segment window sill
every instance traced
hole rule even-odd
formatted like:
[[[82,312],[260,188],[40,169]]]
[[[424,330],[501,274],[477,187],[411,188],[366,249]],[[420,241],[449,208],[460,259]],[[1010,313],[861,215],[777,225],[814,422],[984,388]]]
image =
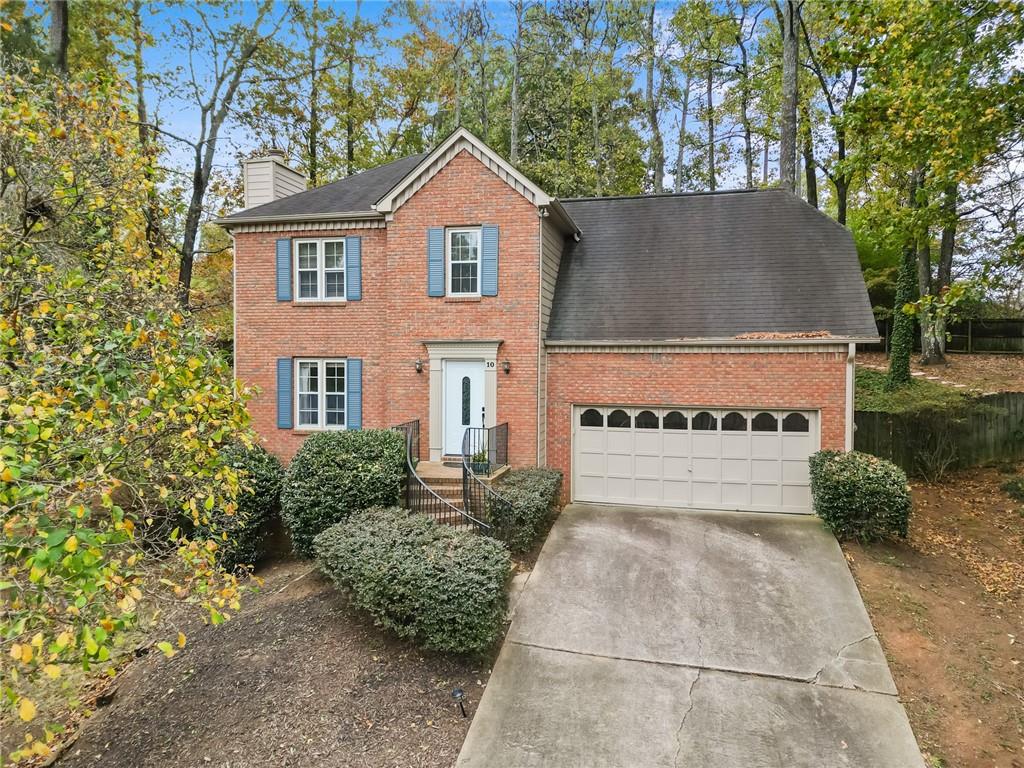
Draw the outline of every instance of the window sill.
[[[328,432],[345,431],[346,427],[344,426],[330,427],[318,427],[305,426],[301,427],[294,427],[291,431],[302,434],[312,434],[322,432]]]
[[[291,305],[298,307],[322,307],[326,306],[335,307],[342,307],[347,306],[349,302],[346,300],[312,300],[296,301],[292,300]]]
[[[445,303],[481,303],[482,297],[478,296],[445,296]]]

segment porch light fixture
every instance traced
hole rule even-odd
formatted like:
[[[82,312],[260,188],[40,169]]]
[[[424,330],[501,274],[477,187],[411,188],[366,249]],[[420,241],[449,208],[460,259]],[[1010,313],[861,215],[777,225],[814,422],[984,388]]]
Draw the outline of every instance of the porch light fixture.
[[[507,376],[510,372],[511,364],[509,360],[503,360],[502,363],[502,369]]]
[[[417,359],[414,364],[416,372],[419,374],[423,372],[423,362],[421,359]]]

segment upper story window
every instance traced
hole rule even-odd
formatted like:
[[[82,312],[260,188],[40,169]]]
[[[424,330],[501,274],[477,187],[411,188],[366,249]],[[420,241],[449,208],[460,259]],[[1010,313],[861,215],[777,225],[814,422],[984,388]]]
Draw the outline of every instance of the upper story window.
[[[346,361],[342,359],[297,359],[295,363],[296,369],[295,408],[297,417],[295,423],[299,429],[344,429],[346,424]]]
[[[295,295],[298,301],[341,301],[345,299],[345,239],[304,239],[295,241]]]
[[[446,247],[447,255],[447,293],[451,296],[480,296],[480,272],[481,232],[479,228],[469,229],[448,229]]]

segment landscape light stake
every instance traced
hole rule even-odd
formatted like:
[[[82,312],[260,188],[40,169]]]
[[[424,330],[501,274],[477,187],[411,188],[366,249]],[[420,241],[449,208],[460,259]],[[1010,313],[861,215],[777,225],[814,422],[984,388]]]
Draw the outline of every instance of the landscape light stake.
[[[457,688],[452,691],[452,698],[457,702],[463,718],[467,717],[466,710],[464,704],[465,693],[462,688]]]

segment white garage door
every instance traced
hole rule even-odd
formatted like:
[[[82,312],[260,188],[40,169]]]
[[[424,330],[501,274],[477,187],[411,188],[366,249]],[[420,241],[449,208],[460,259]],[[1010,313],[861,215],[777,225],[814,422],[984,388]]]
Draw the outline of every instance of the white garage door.
[[[818,447],[818,412],[809,411],[667,407],[625,407],[593,405],[574,408],[573,497],[579,501],[675,507],[810,513],[811,505],[807,459]]]

